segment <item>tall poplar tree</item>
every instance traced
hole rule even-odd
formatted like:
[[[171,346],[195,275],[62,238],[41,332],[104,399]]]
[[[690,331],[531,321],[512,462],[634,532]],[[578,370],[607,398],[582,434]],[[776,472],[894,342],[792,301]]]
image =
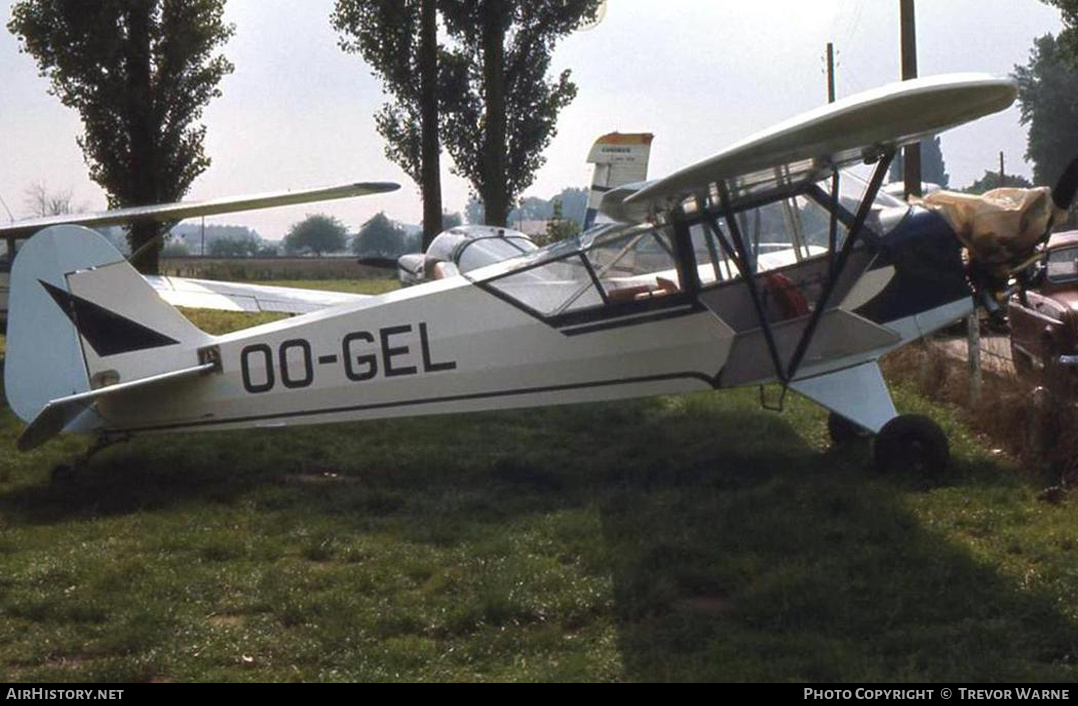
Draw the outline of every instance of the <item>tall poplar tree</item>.
[[[63,104],[79,111],[85,132],[77,139],[88,164],[91,178],[105,190],[112,208],[178,201],[211,162],[202,147],[206,128],[198,122],[205,104],[220,94],[218,84],[234,67],[218,50],[235,30],[223,21],[224,0],[111,0],[102,3],[83,0],[21,0],[13,6],[8,29],[21,40],[22,49],[31,54]],[[131,262],[144,273],[157,272],[162,225],[141,222],[131,226],[128,238],[135,255]]]

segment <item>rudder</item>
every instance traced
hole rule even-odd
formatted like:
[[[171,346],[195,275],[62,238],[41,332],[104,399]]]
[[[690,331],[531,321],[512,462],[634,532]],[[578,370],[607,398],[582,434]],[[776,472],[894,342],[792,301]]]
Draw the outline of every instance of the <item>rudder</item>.
[[[10,408],[24,421],[32,421],[50,401],[172,369],[190,358],[192,349],[211,340],[162,299],[103,236],[82,226],[62,225],[44,229],[23,245],[12,268],[5,374],[5,388]],[[70,423],[69,431],[88,431],[97,425],[96,416],[88,408],[88,413]]]

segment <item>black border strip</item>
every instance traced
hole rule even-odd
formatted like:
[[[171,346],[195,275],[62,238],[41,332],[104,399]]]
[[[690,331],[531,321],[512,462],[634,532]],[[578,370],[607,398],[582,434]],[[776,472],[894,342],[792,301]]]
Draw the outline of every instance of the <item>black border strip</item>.
[[[649,315],[645,314],[629,318],[621,318],[616,320],[581,326],[574,328],[564,328],[558,329],[565,335],[572,336],[619,328],[623,328],[645,323],[649,323],[664,320],[678,318],[702,312],[704,307],[698,305],[672,311],[663,311]]]
[[[713,389],[718,388],[718,376],[710,377],[698,371],[589,382],[474,393],[469,394],[350,406],[221,419],[109,430],[112,433],[136,433],[206,427],[266,420],[306,417],[320,415],[424,405],[512,396],[645,383],[684,379],[694,379],[703,382]]]

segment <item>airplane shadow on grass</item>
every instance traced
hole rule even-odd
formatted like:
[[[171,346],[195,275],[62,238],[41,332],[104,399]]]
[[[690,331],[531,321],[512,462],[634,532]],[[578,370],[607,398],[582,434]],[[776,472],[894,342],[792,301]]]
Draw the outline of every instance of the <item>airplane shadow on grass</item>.
[[[613,578],[609,614],[564,619],[569,633],[590,619],[614,623],[624,678],[631,680],[958,681],[1073,679],[1078,629],[1044,594],[1025,589],[930,528],[907,507],[906,497],[941,484],[909,476],[881,477],[868,470],[867,447],[821,453],[796,433],[785,418],[716,406],[709,395],[639,402],[266,432],[147,438],[102,454],[84,476],[66,484],[31,483],[0,495],[0,512],[9,524],[33,525],[146,511],[244,502],[309,516],[336,516],[348,533],[390,532],[409,542],[454,547],[474,536],[476,527],[505,527],[523,518],[591,509],[599,515],[590,570]],[[958,461],[951,484],[1011,484],[998,469]]]
[[[904,498],[934,487],[1019,485],[997,467],[958,460],[948,482],[903,475],[884,478],[869,470],[868,447],[822,453],[809,447],[779,417],[749,414],[713,419],[713,455],[668,482],[656,481],[649,493],[615,492],[603,503],[603,530],[613,558],[620,644],[627,678],[644,681],[718,680],[729,681],[874,682],[1074,680],[1078,627],[1060,611],[1051,596],[1020,588],[1018,579],[1004,577],[913,514]],[[683,438],[707,432],[707,426],[688,419],[671,427]]]

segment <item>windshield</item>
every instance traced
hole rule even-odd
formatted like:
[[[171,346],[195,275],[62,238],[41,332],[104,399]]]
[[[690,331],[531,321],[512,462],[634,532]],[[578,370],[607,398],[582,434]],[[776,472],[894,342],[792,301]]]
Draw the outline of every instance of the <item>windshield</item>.
[[[517,257],[537,249],[534,243],[525,238],[503,237],[490,237],[471,240],[464,243],[459,251],[457,265],[460,272],[468,272],[490,264]]]
[[[492,279],[490,286],[540,315],[554,316],[607,304],[644,301],[662,297],[681,291],[671,236],[668,228],[644,226],[623,226],[618,229],[608,229],[601,235],[587,235],[590,247],[582,251],[574,249],[567,257],[542,263],[525,270]]]
[[[1053,250],[1049,252],[1047,260],[1047,276],[1051,282],[1056,283],[1078,281],[1078,247],[1067,247]]]

